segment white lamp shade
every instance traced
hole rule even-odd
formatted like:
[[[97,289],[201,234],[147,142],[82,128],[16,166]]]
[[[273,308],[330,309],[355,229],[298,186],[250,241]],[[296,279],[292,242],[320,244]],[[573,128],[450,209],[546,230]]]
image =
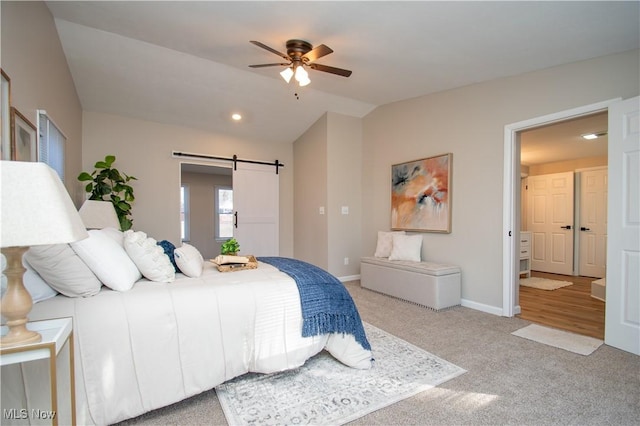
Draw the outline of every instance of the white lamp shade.
[[[86,200],[79,210],[80,216],[84,224],[87,229],[96,229],[111,228],[120,229],[120,224],[115,210],[113,205],[110,201]]]
[[[287,68],[280,72],[280,74],[284,80],[288,83],[289,83],[291,79],[294,74],[293,69],[292,71],[291,67],[287,67]]]
[[[0,161],[0,172],[1,203],[0,212],[0,247],[19,247],[74,242],[88,237],[85,227],[67,191],[54,170],[44,163],[34,162]]]
[[[295,79],[300,83],[304,82],[308,80],[310,82],[309,78],[308,73],[304,68],[302,65],[301,65],[296,68],[295,73]]]

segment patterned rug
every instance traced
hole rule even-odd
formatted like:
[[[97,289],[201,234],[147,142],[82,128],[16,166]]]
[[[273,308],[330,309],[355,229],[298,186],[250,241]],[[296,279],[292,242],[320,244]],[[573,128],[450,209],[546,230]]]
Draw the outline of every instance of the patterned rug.
[[[365,328],[375,359],[374,367],[369,370],[352,369],[342,364],[324,351],[307,361],[305,365],[295,370],[266,375],[250,373],[216,387],[216,391],[229,425],[265,425],[288,424],[332,425],[343,424],[434,387],[466,372],[467,371],[365,322]]]

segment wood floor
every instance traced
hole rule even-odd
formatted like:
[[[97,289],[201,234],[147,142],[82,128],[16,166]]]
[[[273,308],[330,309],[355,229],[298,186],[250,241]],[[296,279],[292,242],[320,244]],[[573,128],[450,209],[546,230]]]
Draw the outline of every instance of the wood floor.
[[[573,285],[551,291],[519,286],[519,302],[521,309],[521,313],[518,317],[538,324],[560,329],[604,340],[605,308],[605,302],[591,297],[591,283],[595,278],[587,277],[558,275],[533,271],[531,276],[573,282]]]

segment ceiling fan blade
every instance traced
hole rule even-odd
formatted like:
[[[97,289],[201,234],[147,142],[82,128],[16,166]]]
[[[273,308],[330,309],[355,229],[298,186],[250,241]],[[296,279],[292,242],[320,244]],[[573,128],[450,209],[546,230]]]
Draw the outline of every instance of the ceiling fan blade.
[[[249,42],[268,51],[269,51],[285,59],[286,60],[290,60],[290,58],[286,55],[258,41],[253,41],[253,40]]]
[[[266,67],[277,66],[290,66],[290,63],[271,63],[269,64],[261,64],[249,65],[249,67],[256,68]]]
[[[312,63],[314,64],[309,64],[309,67],[314,70],[326,72],[334,74],[345,77],[349,77],[352,73],[352,71],[344,69],[318,64]]]
[[[333,53],[333,50],[327,46],[322,44],[317,46],[310,51],[303,55],[302,56],[303,60],[307,60],[309,62],[313,62],[318,59],[331,53]]]

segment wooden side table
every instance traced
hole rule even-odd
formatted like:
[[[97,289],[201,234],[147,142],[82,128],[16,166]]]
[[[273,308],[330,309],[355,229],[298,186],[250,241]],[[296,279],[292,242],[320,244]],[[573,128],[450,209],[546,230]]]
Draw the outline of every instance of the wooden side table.
[[[48,320],[29,322],[26,328],[39,332],[42,337],[42,342],[18,345],[0,349],[0,366],[22,363],[49,358],[50,387],[51,399],[51,412],[27,409],[3,410],[5,415],[12,415],[16,418],[30,418],[37,415],[40,419],[50,418],[54,426],[58,426],[58,409],[57,362],[58,356],[64,346],[68,342],[70,368],[69,373],[71,400],[71,423],[76,426],[75,387],[73,325],[72,318],[60,318]],[[8,327],[2,325],[1,332],[2,336],[8,332]]]

